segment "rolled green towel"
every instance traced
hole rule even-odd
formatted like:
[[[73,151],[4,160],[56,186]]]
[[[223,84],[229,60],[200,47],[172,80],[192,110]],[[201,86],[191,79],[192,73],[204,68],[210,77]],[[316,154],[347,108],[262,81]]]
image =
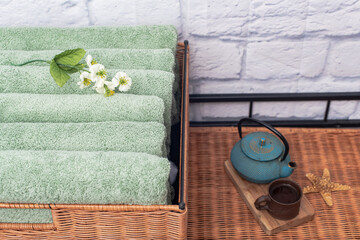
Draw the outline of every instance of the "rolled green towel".
[[[0,93],[0,122],[56,122],[60,123],[91,122],[120,121],[154,122],[163,123],[164,109],[164,105],[163,100],[155,96],[149,96],[126,94],[115,94],[114,96],[106,98],[99,94],[78,95],[78,94],[55,95],[51,94],[28,94],[8,93],[6,94]]]
[[[177,33],[174,26],[161,25],[163,26],[141,26],[107,27],[64,28],[46,27],[26,27],[4,28],[0,28],[0,49],[9,50],[43,50],[83,48],[85,49],[98,48],[103,48],[142,49],[150,49],[169,48],[175,51],[177,42]]]
[[[90,55],[107,68],[128,69],[160,70],[164,71],[173,72],[174,70],[175,60],[174,55],[170,49],[85,49]],[[60,53],[62,51],[56,50],[28,51],[18,50],[0,50],[0,65],[20,64],[32,60],[36,59],[51,60],[55,55]],[[40,62],[35,62],[30,65],[37,66],[46,66],[46,63]]]
[[[166,149],[164,145],[166,134],[164,125],[156,122],[133,122],[120,121],[116,122],[78,123],[0,123],[0,150],[54,150],[77,151],[110,151],[133,152],[142,152],[160,156],[166,156]]]
[[[61,89],[53,80],[49,72],[49,67],[31,66],[16,67],[10,66],[0,66],[0,93],[27,93],[50,94],[99,94],[91,88],[80,89],[77,83],[79,80],[79,74],[72,74],[72,77]],[[169,132],[171,124],[171,115],[174,98],[173,94],[174,74],[168,72],[156,70],[131,70],[109,69],[108,74],[113,77],[119,71],[125,71],[132,79],[132,85],[127,94],[146,95],[152,95],[160,97],[164,101],[165,107],[164,122]]]
[[[32,203],[85,204],[137,204],[142,205],[167,204],[168,198],[168,181],[170,169],[170,163],[167,159],[143,153],[101,152],[42,151],[0,151],[0,202],[23,203]]]

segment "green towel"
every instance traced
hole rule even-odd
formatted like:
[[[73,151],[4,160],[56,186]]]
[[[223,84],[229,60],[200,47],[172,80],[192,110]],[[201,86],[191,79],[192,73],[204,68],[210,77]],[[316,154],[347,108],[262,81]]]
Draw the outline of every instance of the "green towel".
[[[72,74],[72,78],[61,88],[57,85],[51,77],[48,67],[32,66],[15,67],[9,66],[0,66],[0,93],[27,93],[50,94],[99,94],[91,88],[80,89],[77,83],[79,80],[79,74]],[[173,94],[174,74],[168,72],[156,70],[131,70],[109,69],[107,73],[111,76],[115,76],[116,72],[121,71],[125,71],[132,79],[132,85],[127,94],[146,95],[151,95],[160,97],[164,101],[165,107],[164,122],[169,132],[170,131],[172,106],[175,102]]]
[[[175,52],[177,41],[177,33],[174,26],[162,25],[164,26],[147,26],[115,27],[96,27],[74,28],[35,27],[0,28],[0,49],[9,50],[45,50],[83,48],[85,49],[98,48],[108,48],[137,49],[149,49],[170,48]]]
[[[161,71],[173,72],[175,63],[174,55],[170,49],[85,49],[90,55],[107,68],[128,69],[163,70]],[[14,50],[0,50],[0,65],[20,64],[32,60],[36,59],[51,60],[55,55],[60,53],[62,51],[56,50],[30,51]],[[37,66],[46,66],[46,63],[40,62],[35,62],[30,65]]]
[[[163,100],[155,96],[149,96],[126,94],[115,94],[114,96],[106,98],[99,94],[78,95],[76,94],[58,95],[44,94],[20,94],[14,93],[0,94],[0,122],[62,122],[67,123],[74,122],[91,122],[122,121],[153,122],[163,123],[164,107]]]
[[[132,122],[121,121],[117,122],[78,123],[0,123],[0,150],[55,150],[78,151],[110,151],[133,152],[142,152],[160,156],[166,156],[166,151],[164,145],[164,141],[166,136],[164,124],[152,122]]]
[[[136,204],[143,205],[168,204],[168,181],[170,169],[170,163],[167,159],[143,153],[99,152],[44,151],[0,151],[0,202],[22,203],[89,204]]]
[[[0,208],[0,223],[51,223],[53,222],[51,210],[47,209],[26,209],[4,208]]]

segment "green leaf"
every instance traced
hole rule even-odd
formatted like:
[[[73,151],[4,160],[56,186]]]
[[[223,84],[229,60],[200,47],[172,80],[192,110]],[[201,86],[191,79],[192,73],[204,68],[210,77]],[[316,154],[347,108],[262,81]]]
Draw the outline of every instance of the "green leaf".
[[[84,68],[84,64],[77,64],[73,66],[69,66],[69,65],[67,66],[59,64],[58,63],[58,67],[68,73],[73,73],[78,72],[78,71],[83,69]]]
[[[61,87],[71,78],[68,74],[69,73],[74,73],[84,68],[84,65],[79,63],[79,62],[84,56],[86,52],[84,49],[80,48],[76,49],[73,49],[67,50],[55,56],[50,63],[50,72],[56,83]]]
[[[84,56],[86,52],[85,50],[81,48],[76,48],[78,49],[73,49],[67,50],[55,56],[54,59],[57,64],[71,65],[72,66],[77,65],[79,62]]]
[[[109,89],[107,85],[104,85],[105,91],[104,97],[105,96],[106,97],[110,97],[110,96],[114,95],[115,92],[114,91]]]
[[[56,60],[52,60],[50,64],[50,73],[51,75],[54,79],[58,86],[59,85],[61,88],[70,78],[70,77],[63,69],[59,68],[59,67],[55,61]]]

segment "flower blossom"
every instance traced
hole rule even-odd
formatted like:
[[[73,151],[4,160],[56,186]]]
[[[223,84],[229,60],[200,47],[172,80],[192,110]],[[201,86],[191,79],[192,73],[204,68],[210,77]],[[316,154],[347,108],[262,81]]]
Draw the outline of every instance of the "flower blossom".
[[[80,86],[80,90],[81,89],[88,87],[91,83],[90,74],[87,72],[82,72],[80,75],[80,77],[81,81],[80,81],[76,84]]]
[[[131,86],[132,82],[132,80],[126,73],[122,72],[118,72],[112,80],[112,82],[116,83],[119,87],[119,91],[121,92],[125,92],[129,90]]]

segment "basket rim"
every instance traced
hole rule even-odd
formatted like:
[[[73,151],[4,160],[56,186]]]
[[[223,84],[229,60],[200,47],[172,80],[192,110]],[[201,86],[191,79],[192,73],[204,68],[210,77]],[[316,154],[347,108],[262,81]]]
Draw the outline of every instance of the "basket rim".
[[[175,205],[137,205],[115,204],[45,204],[23,203],[0,203],[0,208],[28,209],[54,209],[52,210],[61,209],[75,209],[79,210],[108,211],[113,211],[136,212],[144,212],[159,211],[164,210],[168,211],[181,212],[179,213],[185,212],[185,210],[181,210],[177,204]]]

